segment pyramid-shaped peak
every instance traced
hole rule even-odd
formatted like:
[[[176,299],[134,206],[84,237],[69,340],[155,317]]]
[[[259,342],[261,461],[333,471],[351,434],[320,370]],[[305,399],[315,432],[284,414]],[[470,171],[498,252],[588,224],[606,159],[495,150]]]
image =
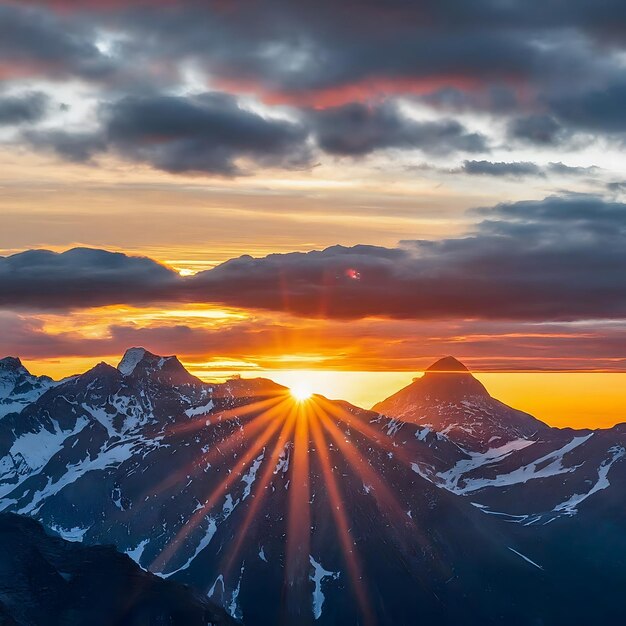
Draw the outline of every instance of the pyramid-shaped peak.
[[[447,356],[440,359],[427,368],[426,372],[436,372],[453,373],[462,372],[466,373],[469,372],[468,368],[455,358],[451,356]]]

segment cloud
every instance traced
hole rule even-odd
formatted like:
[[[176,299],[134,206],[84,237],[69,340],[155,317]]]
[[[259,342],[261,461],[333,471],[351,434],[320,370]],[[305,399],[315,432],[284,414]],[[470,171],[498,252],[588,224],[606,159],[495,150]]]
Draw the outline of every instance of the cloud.
[[[510,138],[520,140],[528,143],[547,146],[559,144],[567,134],[559,122],[549,115],[531,115],[527,116],[515,118],[509,122],[508,133]]]
[[[84,307],[115,303],[194,302],[218,303],[242,308],[283,312],[302,317],[345,320],[372,317],[403,319],[569,320],[626,319],[626,204],[608,201],[596,196],[574,195],[500,205],[474,212],[483,219],[467,236],[430,241],[408,241],[396,248],[363,245],[350,247],[336,246],[306,253],[273,254],[262,258],[240,257],[186,279],[150,260],[100,251],[79,249],[58,255],[43,251],[34,251],[0,259],[0,303],[5,307],[29,307],[47,309],[58,307]]]
[[[100,80],[110,75],[116,67],[111,59],[102,54],[95,44],[95,31],[84,22],[71,21],[52,14],[42,9],[11,4],[0,4],[0,77],[15,77],[43,75],[49,78],[60,78],[74,75],[93,80]]]
[[[209,92],[184,96],[157,95],[129,96],[102,106],[100,112],[100,128],[91,132],[76,132],[54,129],[24,131],[21,136],[31,147],[50,151],[70,161],[88,162],[101,153],[114,152],[131,161],[146,163],[155,168],[173,173],[200,173],[233,176],[244,174],[252,166],[298,169],[312,166],[312,139],[327,153],[344,156],[362,156],[382,149],[418,149],[429,154],[448,154],[459,151],[479,152],[488,150],[486,139],[482,134],[470,132],[456,120],[418,121],[403,115],[396,103],[389,101],[374,105],[355,103],[321,111],[307,110],[301,122],[267,118],[242,107],[234,96],[219,92]]]
[[[404,319],[455,318],[560,320],[626,317],[626,276],[622,270],[626,259],[626,205],[588,196],[551,197],[541,201],[503,204],[481,213],[486,218],[466,237],[429,241],[405,242],[402,247],[391,249],[372,246],[334,247],[318,252],[271,255],[262,259],[242,257],[195,276],[194,286],[211,295],[211,299],[237,306],[289,311],[298,315],[349,319],[376,316]]]
[[[44,117],[47,112],[49,103],[48,97],[41,92],[29,92],[24,94],[0,96],[0,126],[15,126],[23,124],[31,124],[39,121]]]
[[[548,101],[559,119],[570,126],[580,130],[613,134],[619,134],[626,133],[626,116],[624,116],[624,104],[626,100],[626,82],[622,79],[604,85],[600,88],[590,89],[574,95],[555,96]]]
[[[460,170],[461,172],[471,175],[499,177],[519,178],[523,178],[531,176],[543,178],[549,173],[564,176],[577,176],[590,175],[596,172],[599,168],[593,166],[589,167],[569,166],[560,162],[552,162],[544,166],[531,162],[494,162],[483,160],[479,161],[473,160],[466,160]]]
[[[22,138],[33,147],[50,151],[70,161],[86,162],[101,153],[114,152],[131,161],[146,163],[158,169],[174,173],[202,173],[232,176],[246,173],[245,163],[268,167],[301,168],[310,165],[310,150],[307,144],[307,130],[295,122],[267,118],[241,107],[234,96],[217,92],[208,92],[189,96],[171,96],[154,94],[143,96],[128,96],[102,106],[100,112],[100,128],[91,132],[75,132],[56,129],[24,131]]]
[[[178,274],[150,259],[142,257],[134,257],[102,250],[83,248],[76,248],[62,253],[56,253],[45,250],[32,250],[6,257],[0,257],[0,306],[13,306],[23,308],[48,309],[98,306],[108,304],[142,302],[157,300],[176,284]]]
[[[113,364],[129,346],[141,345],[158,354],[177,354],[185,361],[196,364],[204,371],[225,369],[224,361],[235,361],[237,369],[324,367],[340,370],[359,371],[418,370],[429,365],[442,354],[462,354],[463,361],[479,370],[501,370],[582,369],[624,371],[626,364],[622,349],[626,336],[626,326],[623,322],[555,323],[544,324],[500,321],[483,321],[363,320],[358,324],[340,321],[298,319],[283,317],[278,321],[270,314],[249,320],[221,323],[215,326],[182,323],[168,324],[152,319],[142,310],[140,323],[111,323],[111,312],[107,309],[100,317],[89,311],[89,333],[85,333],[80,314],[64,318],[63,330],[52,330],[48,318],[0,311],[0,334],[3,338],[0,357],[9,354],[28,359],[67,359],[91,357],[100,361],[107,354]]]
[[[70,162],[83,163],[91,161],[93,157],[107,150],[107,142],[99,132],[74,132],[54,129],[46,130],[29,130],[21,133],[21,139],[34,149],[48,151]]]
[[[332,154],[355,156],[361,156],[377,150],[389,148],[420,149],[426,153],[445,154],[456,151],[478,152],[487,150],[485,137],[479,134],[468,132],[458,121],[445,119],[436,121],[417,121],[405,116],[393,102],[388,101],[381,104],[366,105],[361,103],[352,103],[342,106],[310,112],[309,118],[319,146],[325,151]]]
[[[509,163],[503,162],[492,162],[484,160],[478,161],[472,161],[466,160],[463,165],[462,171],[471,175],[484,175],[500,177],[500,176],[517,178],[529,176],[545,176],[544,172],[537,164],[530,162],[513,162]]]
[[[166,171],[231,175],[249,171],[237,161],[263,166],[295,168],[311,165],[310,141],[334,155],[364,156],[381,149],[417,149],[437,155],[486,152],[489,142],[484,135],[470,131],[453,116],[466,111],[484,113],[503,122],[489,130],[495,140],[501,126],[513,142],[551,147],[569,144],[576,133],[595,132],[621,136],[624,131],[620,108],[624,97],[623,62],[624,43],[623,10],[617,0],[610,0],[592,11],[584,0],[574,0],[565,12],[554,3],[530,8],[520,0],[502,3],[480,0],[469,9],[451,0],[418,2],[346,2],[339,11],[330,0],[293,2],[268,0],[253,3],[188,0],[133,1],[91,0],[77,4],[63,0],[34,0],[0,5],[0,79],[39,78],[89,81],[109,118],[102,120],[101,136],[47,129],[23,135],[29,146],[48,150],[74,161],[87,161],[106,149]],[[241,108],[228,94],[253,95],[267,106],[290,104],[293,120],[263,116]],[[397,97],[411,98],[436,111],[438,118],[421,121],[410,119],[391,101]],[[191,76],[194,84],[212,85],[213,93],[188,97]],[[198,136],[182,123],[188,118],[197,124]],[[222,120],[229,132],[214,139]],[[136,143],[118,131],[129,128]]]
[[[301,167],[308,163],[309,155],[305,144],[306,131],[298,124],[282,120],[269,119],[242,108],[235,97],[221,93],[206,93],[191,97],[153,96],[125,98],[104,108],[106,138],[111,146],[128,158],[149,163],[155,167],[171,172],[202,172],[229,175],[242,173],[236,161],[243,158],[265,166]]]

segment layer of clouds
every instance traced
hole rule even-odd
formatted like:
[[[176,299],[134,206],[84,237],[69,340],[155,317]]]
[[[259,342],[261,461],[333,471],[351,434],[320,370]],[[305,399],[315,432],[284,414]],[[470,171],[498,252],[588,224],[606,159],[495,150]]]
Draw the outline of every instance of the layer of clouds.
[[[313,167],[314,146],[331,155],[361,157],[379,150],[392,149],[416,149],[425,154],[446,155],[459,152],[474,153],[489,151],[485,135],[469,131],[454,119],[421,121],[405,116],[393,100],[371,105],[357,103],[320,110],[304,110],[297,121],[266,117],[242,107],[235,96],[219,92],[206,92],[200,94],[181,96],[148,95],[126,97],[100,107],[99,128],[92,131],[40,130],[30,129],[21,133],[22,140],[37,149],[50,151],[69,161],[87,162],[104,153],[113,152],[128,160],[149,164],[155,168],[173,173],[202,173],[232,176],[246,173],[251,165],[292,169]],[[240,165],[246,160],[248,167]]]
[[[583,0],[568,3],[567,10],[556,0],[530,7],[520,0],[503,3],[481,0],[466,8],[451,0],[418,2],[346,2],[339,10],[330,0],[294,2],[267,0],[253,3],[186,0],[141,1],[95,0],[78,4],[59,0],[0,4],[0,78],[38,77],[48,80],[82,79],[98,86],[98,97],[115,117],[94,136],[57,129],[25,134],[22,139],[32,146],[47,148],[75,161],[88,160],[107,147],[169,172],[238,173],[237,159],[245,157],[258,166],[300,167],[311,162],[308,145],[313,141],[330,154],[361,156],[386,148],[421,150],[435,155],[485,151],[490,141],[454,116],[469,111],[499,119],[512,147],[531,144],[545,148],[571,146],[576,134],[606,135],[622,143],[626,129],[623,118],[626,20],[622,2],[610,0],[592,8]],[[269,105],[292,104],[295,121],[244,118],[227,94],[252,94]],[[413,98],[437,114],[417,121],[403,116],[393,103],[393,97]],[[213,93],[183,99],[191,67],[196,85],[212,85]],[[139,144],[137,148],[114,131],[124,116]],[[167,140],[146,146],[152,131],[163,131]],[[218,131],[217,120],[225,117],[230,143]],[[189,136],[195,120],[199,136]],[[248,142],[241,133],[247,124]]]
[[[626,205],[593,196],[577,195],[506,204],[478,211],[483,220],[468,236],[431,241],[407,241],[395,249],[372,246],[334,246],[321,251],[269,255],[260,259],[244,255],[186,279],[154,262],[100,251],[76,250],[59,255],[37,251],[0,259],[0,303],[6,307],[83,307],[106,303],[172,301],[218,303],[244,308],[286,312],[300,317],[346,319],[381,317],[400,319],[502,319],[533,320],[626,319]]]
[[[148,320],[138,323],[111,323],[106,314],[96,321],[90,320],[90,333],[83,333],[80,315],[75,319],[66,317],[63,330],[51,330],[45,319],[0,310],[0,356],[17,355],[26,359],[59,359],[89,357],[99,360],[108,354],[114,364],[129,346],[143,345],[156,354],[177,354],[187,361],[199,363],[204,371],[224,369],[224,360],[237,362],[237,369],[288,367],[302,368],[304,363],[331,368],[362,371],[418,370],[429,365],[443,354],[458,354],[466,364],[481,370],[557,370],[580,369],[625,371],[624,347],[626,343],[626,326],[623,322],[557,323],[538,324],[513,322],[364,320],[358,324],[348,322],[284,319],[277,323],[271,315],[209,327],[181,322],[165,325],[162,321]],[[99,333],[93,333],[94,324]]]

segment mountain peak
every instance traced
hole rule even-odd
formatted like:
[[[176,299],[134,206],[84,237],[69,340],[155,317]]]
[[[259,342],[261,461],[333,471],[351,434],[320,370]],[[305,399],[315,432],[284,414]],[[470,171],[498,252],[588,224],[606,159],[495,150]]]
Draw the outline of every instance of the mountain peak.
[[[134,347],[127,350],[126,351],[122,359],[116,368],[125,376],[132,374],[136,367],[143,359],[147,354],[153,357],[156,356],[146,352],[145,348],[138,347]]]
[[[425,372],[437,372],[448,373],[469,372],[468,368],[462,363],[452,356],[447,356],[440,359],[427,368]]]
[[[21,361],[18,357],[8,356],[0,359],[0,370],[22,371],[24,373],[28,373],[26,369],[23,365]]]
[[[455,358],[448,356],[437,361],[426,370],[422,376],[414,379],[412,383],[381,402],[374,405],[373,410],[390,417],[420,424],[445,434],[451,440],[468,450],[483,452],[520,438],[530,438],[549,427],[532,416],[512,408],[491,397],[484,385],[461,363]]]
[[[134,347],[128,349],[119,363],[117,367],[118,371],[125,377],[134,377],[148,375],[154,376],[159,379],[166,380],[173,384],[181,384],[196,383],[200,382],[197,378],[191,375],[180,362],[176,356],[162,356],[154,354],[142,347]]]

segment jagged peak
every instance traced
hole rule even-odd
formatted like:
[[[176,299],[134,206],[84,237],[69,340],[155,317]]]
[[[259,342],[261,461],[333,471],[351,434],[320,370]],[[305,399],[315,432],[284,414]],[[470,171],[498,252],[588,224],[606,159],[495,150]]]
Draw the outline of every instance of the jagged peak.
[[[174,363],[182,366],[176,356],[161,356],[150,352],[142,347],[135,347],[127,349],[117,368],[125,377],[131,375],[139,365],[153,369],[161,369],[168,363]]]
[[[160,379],[165,380],[175,381],[180,384],[201,382],[188,372],[176,356],[161,356],[153,353],[142,347],[134,347],[128,349],[119,363],[117,367],[118,371],[125,377],[134,377],[148,375],[153,375]]]
[[[5,369],[10,369],[14,370],[21,369],[25,370],[26,369],[23,365],[19,357],[8,356],[0,359],[0,368]]]
[[[125,376],[132,374],[136,367],[144,357],[148,354],[151,356],[156,356],[146,352],[145,348],[138,347],[134,347],[126,350],[125,354],[117,366],[117,369]]]
[[[0,359],[0,377],[9,379],[15,381],[21,378],[34,378],[18,357],[8,356]]]
[[[468,368],[462,363],[452,356],[447,356],[438,360],[425,370],[427,372],[450,373],[469,373]]]

